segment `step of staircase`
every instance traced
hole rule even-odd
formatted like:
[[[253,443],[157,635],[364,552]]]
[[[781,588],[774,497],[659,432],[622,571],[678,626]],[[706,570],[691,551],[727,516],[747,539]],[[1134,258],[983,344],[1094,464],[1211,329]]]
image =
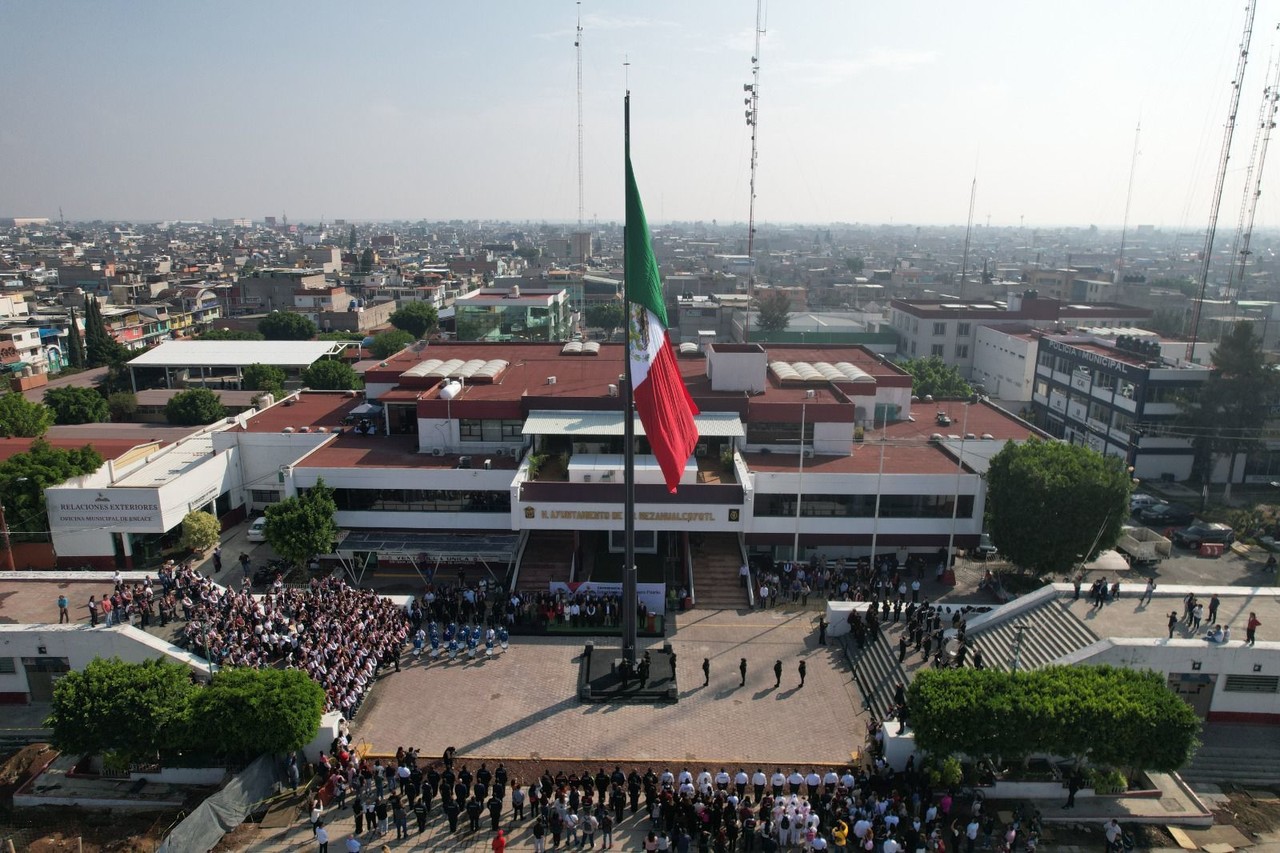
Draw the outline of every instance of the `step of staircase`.
[[[1098,637],[1069,611],[1070,602],[1051,597],[1035,607],[971,630],[968,634],[971,661],[973,648],[981,649],[986,667],[1010,671],[1018,641],[1019,625],[1024,625],[1018,658],[1020,668],[1028,670],[1043,667],[1098,641]]]
[[[1202,744],[1189,764],[1178,771],[1183,780],[1194,783],[1230,784],[1274,788],[1280,779],[1280,743],[1276,740],[1274,727],[1215,723],[1207,723],[1202,733]]]
[[[572,533],[561,533],[536,531],[531,533],[522,557],[517,584],[519,590],[529,592],[546,592],[551,581],[568,581],[573,557],[574,538]]]
[[[693,571],[695,590],[695,607],[709,609],[740,609],[748,606],[747,592],[740,584],[739,572],[742,560],[737,534],[704,534],[693,552]]]
[[[865,649],[859,650],[852,634],[846,634],[840,638],[853,668],[855,683],[863,697],[864,705],[878,717],[884,718],[892,708],[895,688],[898,683],[908,686],[910,679],[908,670],[898,662],[896,647],[899,631],[878,630],[873,639],[868,639]]]

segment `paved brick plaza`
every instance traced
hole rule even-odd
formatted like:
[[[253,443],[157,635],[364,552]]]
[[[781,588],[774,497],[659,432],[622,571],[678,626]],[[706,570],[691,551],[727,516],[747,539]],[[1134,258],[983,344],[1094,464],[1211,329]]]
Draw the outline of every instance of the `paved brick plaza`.
[[[438,756],[450,745],[467,757],[733,762],[785,765],[845,761],[862,740],[863,722],[855,718],[861,703],[838,646],[817,646],[817,610],[776,610],[761,612],[696,610],[676,616],[677,629],[671,641],[678,658],[680,701],[674,705],[583,705],[575,697],[578,661],[585,639],[514,638],[508,651],[486,661],[418,664],[381,679],[355,722],[355,738],[376,753],[393,753],[398,746],[418,747],[424,756]],[[744,656],[749,664],[747,686],[739,689],[738,662]],[[702,658],[711,658],[711,686],[702,688]],[[780,658],[784,667],[781,689],[774,689],[773,663]],[[798,689],[797,664],[807,661],[806,687]],[[596,642],[616,648],[617,638]]]

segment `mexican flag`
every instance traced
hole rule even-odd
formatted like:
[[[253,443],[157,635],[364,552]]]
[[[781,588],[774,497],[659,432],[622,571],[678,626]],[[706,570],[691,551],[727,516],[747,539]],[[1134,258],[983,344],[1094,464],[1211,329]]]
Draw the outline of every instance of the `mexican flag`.
[[[675,353],[667,333],[667,320],[658,265],[653,254],[648,227],[628,154],[626,167],[625,288],[632,309],[628,322],[628,353],[635,406],[670,493],[675,492],[686,463],[695,450],[698,435],[693,416],[699,412],[680,376]]]

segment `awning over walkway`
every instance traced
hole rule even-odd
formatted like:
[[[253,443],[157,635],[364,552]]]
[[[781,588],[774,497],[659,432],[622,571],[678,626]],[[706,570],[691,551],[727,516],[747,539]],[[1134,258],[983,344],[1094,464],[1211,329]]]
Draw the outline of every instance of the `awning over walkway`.
[[[567,435],[572,437],[589,436],[620,436],[624,434],[625,425],[622,412],[594,411],[566,411],[536,410],[530,412],[524,423],[523,435]],[[695,415],[695,423],[700,436],[706,438],[737,438],[746,436],[741,420],[736,413],[711,412]],[[645,435],[640,420],[635,418],[635,435]]]
[[[412,557],[438,562],[508,562],[514,558],[519,538],[519,533],[445,534],[413,531],[350,530],[338,550],[343,553],[371,552],[387,558]]]

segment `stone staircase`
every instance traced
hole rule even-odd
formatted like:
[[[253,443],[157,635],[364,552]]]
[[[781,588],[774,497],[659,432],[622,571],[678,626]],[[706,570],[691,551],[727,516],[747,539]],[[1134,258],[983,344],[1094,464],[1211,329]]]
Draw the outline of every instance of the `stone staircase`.
[[[574,534],[570,532],[532,531],[521,560],[517,585],[518,590],[528,592],[546,592],[550,581],[568,581],[574,550]]]
[[[1185,781],[1192,784],[1216,784],[1229,783],[1241,786],[1257,786],[1275,790],[1280,783],[1280,744],[1273,727],[1236,724],[1206,723],[1201,735],[1202,744],[1190,763],[1177,772]]]
[[[693,547],[692,558],[696,607],[711,609],[741,609],[748,606],[747,591],[740,586],[739,573],[743,561],[737,533],[709,533],[702,535],[699,544]]]
[[[974,647],[981,650],[986,667],[1006,671],[1011,668],[1019,625],[1025,625],[1019,655],[1019,668],[1025,670],[1037,669],[1055,662],[1098,641],[1099,637],[1069,612],[1069,602],[1047,595],[1043,600],[1021,611],[1003,617],[997,616],[988,623],[968,629],[967,636],[970,652],[968,660],[970,666]]]
[[[865,649],[859,650],[852,634],[843,635],[840,639],[852,667],[854,680],[866,708],[883,720],[892,706],[895,688],[898,683],[909,684],[910,677],[907,669],[898,662],[896,647],[901,630],[901,625],[882,626],[878,638],[868,641]]]

